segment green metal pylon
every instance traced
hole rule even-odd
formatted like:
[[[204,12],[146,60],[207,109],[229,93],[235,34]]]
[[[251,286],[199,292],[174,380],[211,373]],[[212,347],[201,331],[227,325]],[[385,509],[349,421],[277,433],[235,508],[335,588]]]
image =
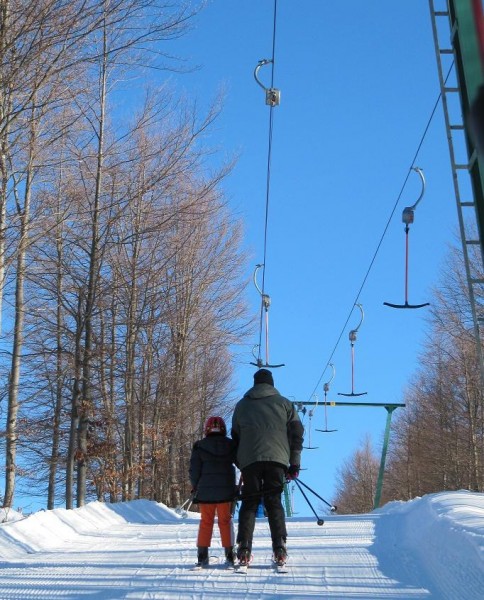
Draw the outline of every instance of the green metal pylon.
[[[283,491],[284,495],[284,500],[285,510],[286,516],[291,517],[292,515],[292,511],[290,497],[288,485],[288,482],[285,482]]]
[[[381,459],[379,471],[374,502],[374,509],[378,508],[380,503],[384,475],[386,458],[390,433],[391,421],[392,414],[396,407],[397,406],[385,406],[387,413],[387,417]]]

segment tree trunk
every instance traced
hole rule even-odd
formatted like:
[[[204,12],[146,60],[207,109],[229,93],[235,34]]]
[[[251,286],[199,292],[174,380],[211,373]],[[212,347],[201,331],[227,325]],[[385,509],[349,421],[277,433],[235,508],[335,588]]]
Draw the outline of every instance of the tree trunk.
[[[66,508],[70,509],[74,508],[73,496],[75,467],[78,456],[77,447],[77,439],[79,424],[80,385],[82,357],[81,340],[83,332],[83,324],[82,310],[83,304],[82,293],[80,289],[79,294],[76,324],[75,340],[74,359],[74,376],[72,388],[71,409],[68,451],[66,469]]]
[[[9,181],[8,167],[9,145],[9,118],[12,103],[9,91],[10,87],[4,76],[3,72],[0,70],[0,174],[1,178],[0,185],[0,334],[2,330],[3,296],[5,273],[6,226],[8,179]],[[2,0],[0,3],[0,61],[3,65],[7,49],[8,43],[9,19],[9,0]]]
[[[79,414],[78,441],[77,506],[84,506],[86,499],[86,493],[88,458],[88,426],[92,404],[92,392],[91,371],[93,336],[93,325],[92,321],[98,283],[99,259],[99,218],[104,162],[104,137],[106,102],[107,64],[108,57],[106,28],[103,30],[103,52],[100,76],[100,109],[98,138],[96,180],[93,204],[91,230],[91,241],[89,261],[89,270],[85,314],[85,337],[82,382],[82,396]]]
[[[63,382],[62,334],[62,303],[63,279],[62,270],[63,258],[62,223],[59,219],[60,211],[60,202],[58,196],[57,201],[56,247],[57,255],[56,302],[56,391],[54,407],[52,441],[52,446],[49,467],[49,476],[47,502],[47,509],[52,510],[55,506],[56,480],[59,458],[60,430],[61,421]],[[59,180],[60,186],[62,188],[61,180]]]
[[[20,219],[20,237],[17,258],[17,264],[15,298],[14,341],[13,342],[11,367],[8,394],[8,410],[6,436],[6,473],[4,506],[12,507],[15,487],[17,444],[17,420],[19,405],[19,389],[25,308],[24,293],[26,255],[29,239],[31,191],[33,171],[33,157],[35,138],[35,121],[32,117],[29,145],[29,162],[25,184],[23,210],[17,198],[17,208]],[[19,190],[15,189],[16,197]]]

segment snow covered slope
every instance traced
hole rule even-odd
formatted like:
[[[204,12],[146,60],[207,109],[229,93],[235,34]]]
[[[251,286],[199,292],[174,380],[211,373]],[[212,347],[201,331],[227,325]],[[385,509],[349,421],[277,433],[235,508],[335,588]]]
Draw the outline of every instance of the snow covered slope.
[[[312,518],[288,518],[289,573],[275,574],[270,565],[271,546],[267,520],[258,518],[253,550],[254,560],[246,576],[224,569],[218,531],[214,535],[211,552],[213,565],[198,573],[190,570],[194,562],[198,515],[192,512],[185,519],[164,505],[142,500],[111,505],[95,502],[76,510],[42,511],[23,519],[9,521],[0,525],[0,600],[62,599],[66,600],[171,599],[309,599],[412,599],[475,600],[484,598],[484,495],[461,491],[429,495],[409,502],[394,502],[371,514],[346,516],[328,515],[322,528]]]

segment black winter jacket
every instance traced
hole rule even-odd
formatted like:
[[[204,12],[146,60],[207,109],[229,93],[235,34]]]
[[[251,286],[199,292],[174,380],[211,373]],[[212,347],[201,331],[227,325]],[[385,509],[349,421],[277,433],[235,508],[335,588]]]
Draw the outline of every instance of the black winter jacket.
[[[236,455],[236,446],[234,440],[219,434],[211,434],[194,444],[191,455],[189,472],[190,482],[195,491],[194,502],[205,503],[215,503],[231,501],[236,497],[236,477],[234,463]]]

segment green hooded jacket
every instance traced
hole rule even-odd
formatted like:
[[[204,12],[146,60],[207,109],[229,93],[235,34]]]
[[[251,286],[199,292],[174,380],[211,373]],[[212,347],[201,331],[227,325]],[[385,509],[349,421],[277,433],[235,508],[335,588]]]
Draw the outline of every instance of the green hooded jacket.
[[[274,386],[266,383],[260,383],[253,386],[236,405],[232,420],[232,438],[237,444],[237,466],[242,469],[255,462],[266,461],[276,462],[287,468],[288,464],[300,466],[304,429],[292,402],[282,396]]]

